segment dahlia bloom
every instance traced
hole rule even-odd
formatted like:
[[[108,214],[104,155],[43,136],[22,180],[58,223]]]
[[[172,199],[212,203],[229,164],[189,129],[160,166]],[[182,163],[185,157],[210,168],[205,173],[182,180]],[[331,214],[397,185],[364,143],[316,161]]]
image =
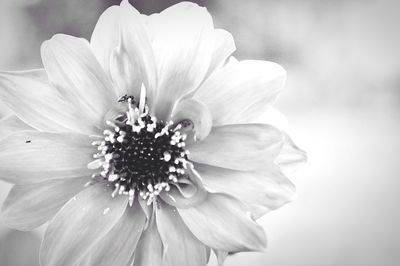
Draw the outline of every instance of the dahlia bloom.
[[[236,47],[229,32],[215,28],[207,10],[192,3],[183,2],[151,16],[140,15],[126,0],[119,6],[112,6],[101,15],[90,41],[66,35],[57,35],[42,44],[41,51],[44,69],[0,73],[0,98],[14,113],[0,121],[0,179],[14,184],[2,208],[2,219],[5,224],[19,230],[31,230],[49,221],[42,243],[40,258],[42,266],[53,265],[206,265],[212,249],[222,262],[227,253],[263,250],[267,244],[263,228],[256,223],[256,219],[290,201],[294,193],[294,187],[280,169],[303,161],[305,156],[283,131],[262,121],[266,111],[276,113],[271,107],[284,83],[286,73],[278,64],[264,61],[238,61],[231,56]]]

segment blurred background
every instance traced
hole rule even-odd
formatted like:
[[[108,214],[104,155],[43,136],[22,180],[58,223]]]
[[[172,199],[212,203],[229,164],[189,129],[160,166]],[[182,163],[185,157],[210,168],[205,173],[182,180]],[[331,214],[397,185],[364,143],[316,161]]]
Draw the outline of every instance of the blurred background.
[[[245,253],[228,257],[226,266],[246,265],[400,265],[400,162],[397,154],[400,150],[400,39],[398,28],[400,24],[399,6],[396,1],[368,0],[279,0],[210,0],[195,2],[207,7],[213,16],[216,27],[223,28],[231,32],[236,40],[237,49],[235,56],[241,59],[261,59],[277,62],[286,68],[288,75],[286,87],[276,105],[289,119],[289,132],[300,147],[308,152],[309,162],[290,176],[298,189],[298,196],[295,202],[291,203],[261,219],[260,223],[265,227],[269,238],[269,247],[265,253]],[[99,16],[107,7],[121,1],[113,0],[0,0],[0,70],[20,70],[41,67],[39,45],[56,33],[64,33],[89,38]],[[41,230],[31,233],[23,233],[9,230],[0,224],[0,266],[36,265]],[[166,7],[180,1],[164,0],[136,0],[130,2],[140,11],[147,14],[158,12]],[[11,185],[0,182],[0,203],[4,200]],[[8,112],[0,105],[0,117]],[[213,257],[209,265],[217,265]]]

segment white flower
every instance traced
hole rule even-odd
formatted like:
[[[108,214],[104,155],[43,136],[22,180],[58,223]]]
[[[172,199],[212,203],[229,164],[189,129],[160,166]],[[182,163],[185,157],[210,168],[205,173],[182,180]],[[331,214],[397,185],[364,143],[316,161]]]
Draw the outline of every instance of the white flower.
[[[265,231],[254,221],[270,210],[278,208],[293,198],[294,186],[282,173],[279,166],[287,166],[305,159],[304,153],[297,148],[286,134],[271,125],[257,123],[271,107],[284,83],[286,73],[278,64],[264,61],[237,61],[231,55],[236,48],[229,32],[214,28],[212,20],[205,8],[186,2],[175,5],[158,14],[147,16],[139,14],[126,0],[119,6],[112,6],[102,14],[93,33],[90,43],[83,39],[65,35],[56,35],[41,46],[44,69],[21,72],[0,72],[0,98],[15,114],[0,121],[0,178],[15,184],[3,206],[2,215],[4,222],[11,227],[22,230],[30,230],[50,221],[41,246],[41,265],[129,265],[133,260],[133,265],[206,265],[212,248],[222,260],[227,253],[263,249],[266,244]]]

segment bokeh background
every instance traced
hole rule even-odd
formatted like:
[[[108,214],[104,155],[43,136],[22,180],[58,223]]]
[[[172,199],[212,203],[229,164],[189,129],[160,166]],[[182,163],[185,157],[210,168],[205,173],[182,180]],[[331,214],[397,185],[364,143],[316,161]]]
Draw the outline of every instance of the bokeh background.
[[[247,253],[234,255],[227,259],[226,265],[400,265],[400,155],[400,83],[400,64],[399,5],[396,1],[360,0],[211,0],[197,2],[211,11],[216,26],[230,31],[236,40],[237,48],[235,55],[240,59],[254,58],[278,62],[288,70],[287,86],[276,105],[289,119],[288,130],[299,146],[308,152],[309,162],[290,176],[297,187],[298,196],[295,202],[291,203],[261,219],[269,238],[269,247],[265,253]],[[56,33],[64,33],[89,38],[100,13],[112,4],[119,4],[117,0],[0,0],[0,70],[19,70],[41,67],[39,47],[41,43]],[[37,255],[42,229],[32,233],[10,231],[0,224],[0,266],[37,265]],[[166,0],[136,0],[130,2],[140,11],[148,14],[157,12],[178,1]],[[11,185],[0,182],[0,203],[4,200]],[[0,116],[4,116],[8,111],[0,105]],[[209,265],[217,265],[213,257]]]

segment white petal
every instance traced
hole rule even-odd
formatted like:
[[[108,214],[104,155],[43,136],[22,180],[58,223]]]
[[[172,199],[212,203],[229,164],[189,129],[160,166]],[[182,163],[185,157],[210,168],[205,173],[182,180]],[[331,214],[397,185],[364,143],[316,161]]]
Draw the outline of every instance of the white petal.
[[[156,210],[157,227],[164,247],[163,254],[163,265],[168,266],[184,265],[187,266],[205,266],[208,260],[207,253],[207,247],[202,244],[190,231],[180,217],[180,216],[176,209],[160,201],[160,206]]]
[[[208,246],[215,249],[233,252],[252,250],[262,250],[266,245],[266,239],[265,234],[261,226],[251,219],[245,206],[237,200],[227,195],[221,194],[215,194],[209,193],[207,200],[196,206],[186,209],[178,209],[179,213],[186,224],[195,236],[202,242]]]
[[[84,176],[90,176],[93,172],[87,168],[87,164],[92,160],[93,146],[91,146],[89,137],[84,135],[69,133],[49,133],[34,131],[21,131],[0,140],[0,179],[16,184],[36,183],[52,179],[65,178],[70,178]]]
[[[140,92],[140,87],[143,81],[147,89],[148,100],[153,97],[153,92],[155,88],[156,76],[156,71],[153,53],[150,41],[143,18],[135,8],[130,5],[128,1],[122,1],[121,6],[113,6],[107,9],[101,16],[95,28],[91,38],[91,46],[97,58],[103,67],[106,73],[111,77],[114,82],[117,95],[121,96],[125,94],[133,96],[138,99]]]
[[[35,130],[21,120],[16,116],[16,115],[12,114],[0,120],[0,139],[1,139],[15,132],[27,130]]]
[[[90,256],[91,256],[90,265],[102,266],[101,265],[107,266],[114,265],[128,265],[134,252],[145,225],[146,218],[138,202],[136,200],[132,207],[127,207],[124,214],[118,222],[106,236],[102,239],[99,242],[93,249]]]
[[[103,124],[103,117],[117,99],[117,96],[113,90],[111,82],[104,72],[91,50],[88,42],[84,39],[74,37],[66,35],[57,34],[51,39],[43,43],[41,48],[43,64],[51,82],[58,88],[67,101],[79,103],[80,111],[83,115],[89,117],[92,123],[100,128]]]
[[[82,177],[78,178],[75,178],[59,180],[51,180],[35,184],[21,185],[15,185],[8,195],[2,207],[2,219],[6,225],[12,228],[25,231],[32,230],[37,227],[50,220],[68,200],[81,191],[90,179],[89,177]]]
[[[296,145],[286,132],[283,134],[284,138],[284,144],[281,151],[275,161],[277,164],[285,170],[288,170],[296,168],[299,164],[305,163],[307,161],[307,157],[306,152],[297,147]]]
[[[90,249],[109,232],[122,216],[127,206],[127,197],[118,197],[112,198],[110,189],[103,184],[97,184],[87,188],[69,201],[57,214],[51,222],[45,233],[42,244],[40,254],[41,266],[48,266],[53,265],[62,266],[75,265]]]
[[[264,113],[265,109],[272,105],[282,88],[286,77],[286,73],[282,67],[272,62],[249,60],[240,62],[223,68],[207,79],[195,94],[194,98],[203,102],[208,106],[213,117],[213,124],[216,125],[248,122]]]
[[[210,113],[207,107],[202,103],[196,100],[192,99],[186,99],[179,101],[173,111],[170,119],[176,123],[187,120],[191,121],[193,125],[193,129],[195,132],[196,139],[201,140],[207,137],[211,130],[212,126],[212,118]]]
[[[214,49],[212,57],[208,71],[207,76],[211,75],[214,71],[222,66],[230,56],[236,49],[236,47],[232,35],[228,32],[224,30],[220,29],[216,29],[214,33],[215,38]]]
[[[148,23],[152,36],[152,41],[155,58],[158,71],[158,84],[157,99],[154,107],[156,116],[163,120],[168,117],[174,105],[175,101],[184,95],[196,89],[204,79],[208,71],[214,50],[214,31],[212,19],[207,10],[193,3],[187,2],[182,2],[164,10],[159,14],[155,14],[148,18]]]
[[[232,169],[241,170],[249,170],[260,169],[264,167],[266,163],[273,161],[280,152],[282,145],[282,136],[281,132],[272,126],[260,124],[243,124],[241,125],[230,125],[214,127],[208,137],[202,141],[190,144],[187,148],[190,152],[189,158],[195,162]]]
[[[46,72],[42,69],[36,70],[18,72],[4,72],[0,73],[0,99],[22,120],[34,128],[44,131],[70,131],[90,133],[95,133],[94,125],[88,116],[80,111],[79,102],[66,101],[65,97],[65,93],[60,93],[60,91],[49,83]]]
[[[238,171],[205,165],[196,164],[195,167],[201,176],[205,187],[210,191],[224,193],[231,195],[250,206],[254,217],[258,218],[267,212],[278,208],[292,200],[295,194],[295,188],[288,178],[283,175],[278,166],[271,164],[264,169],[254,172]]]
[[[121,19],[120,19],[122,11],[119,6],[112,6],[105,10],[99,18],[91,36],[90,43],[91,48],[94,54],[107,75],[110,75],[110,61],[112,52],[119,44],[121,37],[120,35]]]
[[[148,228],[143,233],[136,248],[135,252],[135,256],[133,266],[141,266],[158,265],[162,265],[163,250],[163,246],[157,227],[155,220],[152,220]]]
[[[189,166],[186,170],[187,174],[187,178],[183,178],[179,179],[178,183],[171,185],[170,191],[164,191],[159,195],[164,201],[170,205],[180,208],[186,208],[194,206],[205,200],[207,196],[207,192],[203,186],[201,178],[197,172],[193,168],[193,166]]]
[[[147,200],[145,200],[141,197],[138,197],[138,201],[141,208],[145,215],[146,219],[145,229],[147,229],[149,225],[153,212],[153,206],[151,205],[147,205]]]

